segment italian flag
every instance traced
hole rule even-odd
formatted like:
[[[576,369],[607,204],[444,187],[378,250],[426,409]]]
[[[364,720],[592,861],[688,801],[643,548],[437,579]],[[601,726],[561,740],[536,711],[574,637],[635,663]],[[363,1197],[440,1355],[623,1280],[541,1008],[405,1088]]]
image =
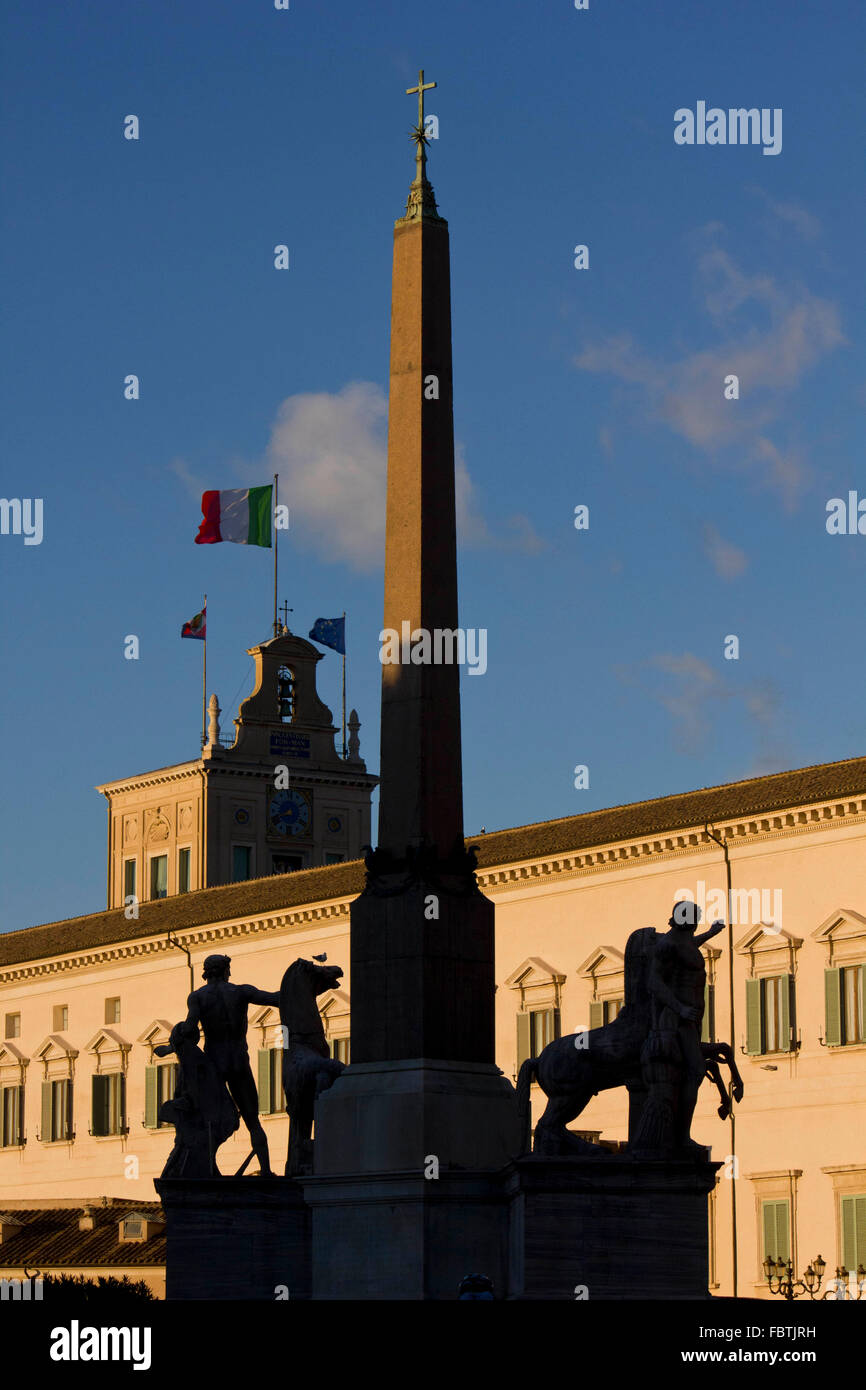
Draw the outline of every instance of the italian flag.
[[[271,525],[273,484],[260,487],[219,491],[204,491],[201,503],[203,518],[195,542],[200,545],[224,542],[271,547]]]

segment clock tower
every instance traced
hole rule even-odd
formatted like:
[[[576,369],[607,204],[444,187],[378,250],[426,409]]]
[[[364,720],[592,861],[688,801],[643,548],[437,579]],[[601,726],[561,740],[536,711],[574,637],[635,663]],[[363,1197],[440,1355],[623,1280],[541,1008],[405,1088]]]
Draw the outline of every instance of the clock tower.
[[[335,750],[333,716],[316,691],[316,666],[323,656],[312,644],[283,628],[280,634],[248,650],[255,663],[254,692],[241,704],[231,737],[220,733],[218,698],[210,696],[207,738],[198,759],[99,786],[109,806],[108,908],[213,886],[359,858],[371,838],[371,795],[377,781],[360,757],[357,713],[351,712],[346,758]]]

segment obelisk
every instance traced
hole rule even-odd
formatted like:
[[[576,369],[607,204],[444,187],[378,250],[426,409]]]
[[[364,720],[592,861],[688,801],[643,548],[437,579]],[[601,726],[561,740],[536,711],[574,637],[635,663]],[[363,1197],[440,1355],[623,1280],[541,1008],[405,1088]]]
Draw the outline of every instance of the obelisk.
[[[514,1092],[494,1061],[494,908],[477,886],[473,854],[464,847],[459,693],[457,580],[448,223],[439,215],[427,174],[423,104],[426,85],[421,71],[418,84],[419,118],[414,131],[416,169],[405,214],[394,224],[384,627],[400,637],[401,660],[382,666],[381,776],[378,848],[367,856],[367,887],[351,908],[351,1065],[317,1103],[313,1179],[304,1192],[314,1212],[314,1297],[387,1297],[398,1267],[409,1297],[445,1297],[466,1239],[477,1255],[472,1268],[498,1258],[502,1235],[489,1184],[520,1146]],[[358,1261],[357,1271],[335,1270],[328,1241]]]

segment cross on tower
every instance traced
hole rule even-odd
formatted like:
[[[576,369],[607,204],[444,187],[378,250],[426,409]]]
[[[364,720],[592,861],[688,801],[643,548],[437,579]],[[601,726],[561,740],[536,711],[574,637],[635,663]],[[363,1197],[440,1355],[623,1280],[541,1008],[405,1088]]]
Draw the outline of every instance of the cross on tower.
[[[282,606],[283,614],[283,620],[282,625],[286,630],[288,626],[288,620],[287,618],[288,612],[293,612],[293,608],[290,608],[285,600]]]
[[[424,83],[424,71],[422,68],[419,72],[418,86],[410,89],[406,89],[406,95],[418,93],[418,130],[423,133],[424,127],[424,92],[437,86],[436,82]]]

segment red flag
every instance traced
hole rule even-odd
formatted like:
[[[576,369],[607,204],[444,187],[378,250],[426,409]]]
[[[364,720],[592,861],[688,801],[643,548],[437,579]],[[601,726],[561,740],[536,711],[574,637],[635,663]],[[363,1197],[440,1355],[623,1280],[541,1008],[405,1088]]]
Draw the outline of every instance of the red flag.
[[[197,614],[189,621],[183,624],[181,634],[181,638],[193,638],[201,640],[206,640],[206,604],[201,612]]]

